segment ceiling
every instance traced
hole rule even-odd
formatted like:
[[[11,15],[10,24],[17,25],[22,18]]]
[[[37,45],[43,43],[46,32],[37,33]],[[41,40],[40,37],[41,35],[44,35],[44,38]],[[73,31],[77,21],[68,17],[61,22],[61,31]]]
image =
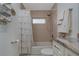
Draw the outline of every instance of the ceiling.
[[[24,5],[27,9],[34,10],[51,10],[52,6],[53,8],[54,3],[24,3]]]

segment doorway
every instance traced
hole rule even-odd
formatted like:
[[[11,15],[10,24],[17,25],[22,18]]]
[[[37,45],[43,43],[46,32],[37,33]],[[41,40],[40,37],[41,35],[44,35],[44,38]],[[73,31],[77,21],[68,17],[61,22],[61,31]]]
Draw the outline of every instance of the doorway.
[[[48,16],[49,12],[50,11],[33,11],[32,14],[32,21],[33,35],[33,40],[34,44],[39,45],[50,45],[51,44],[51,40],[50,29],[50,16]]]

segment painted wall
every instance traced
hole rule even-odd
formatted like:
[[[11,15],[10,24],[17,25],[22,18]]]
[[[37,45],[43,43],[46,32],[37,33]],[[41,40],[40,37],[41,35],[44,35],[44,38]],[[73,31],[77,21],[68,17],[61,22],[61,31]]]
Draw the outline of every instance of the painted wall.
[[[58,9],[57,16],[59,18],[57,19],[62,18],[62,13],[63,15],[64,10],[66,10],[70,8],[73,8],[72,15],[72,32],[71,37],[72,37],[76,38],[77,36],[77,34],[79,30],[78,31],[78,27],[79,23],[78,25],[79,15],[79,7],[78,9],[79,5],[79,4],[75,3],[59,3],[58,5]],[[60,30],[64,30],[64,28],[60,27],[64,25],[62,25],[60,26],[58,26],[58,32],[60,32]]]
[[[50,22],[51,26],[51,37],[53,34],[53,39],[56,39],[57,37],[57,4],[54,4],[53,8],[52,6],[51,15],[51,24]]]

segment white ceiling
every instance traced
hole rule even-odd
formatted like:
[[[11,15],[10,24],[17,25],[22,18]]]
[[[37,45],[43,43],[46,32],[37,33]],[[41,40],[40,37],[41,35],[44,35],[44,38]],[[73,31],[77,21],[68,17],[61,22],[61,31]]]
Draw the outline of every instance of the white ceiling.
[[[25,3],[24,6],[29,9],[32,10],[51,10],[52,6],[53,8],[54,3]]]

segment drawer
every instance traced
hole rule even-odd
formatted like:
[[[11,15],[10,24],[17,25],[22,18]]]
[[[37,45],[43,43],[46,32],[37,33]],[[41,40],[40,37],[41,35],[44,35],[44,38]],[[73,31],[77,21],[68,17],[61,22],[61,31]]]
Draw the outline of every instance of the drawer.
[[[55,40],[53,43],[53,47],[54,47],[58,50],[62,52],[64,52],[65,49],[64,48],[61,44],[56,42]]]
[[[53,41],[53,45],[55,45],[59,48],[64,48],[61,44],[55,41]]]
[[[64,47],[60,44],[55,41],[53,43],[53,48],[54,52],[52,52],[56,55],[63,56],[64,54]]]
[[[61,51],[58,47],[54,46],[53,49],[55,50],[52,52],[56,55],[63,56],[64,55],[63,50]]]
[[[54,51],[53,52],[55,56],[63,56],[63,53],[55,48],[54,47]]]

